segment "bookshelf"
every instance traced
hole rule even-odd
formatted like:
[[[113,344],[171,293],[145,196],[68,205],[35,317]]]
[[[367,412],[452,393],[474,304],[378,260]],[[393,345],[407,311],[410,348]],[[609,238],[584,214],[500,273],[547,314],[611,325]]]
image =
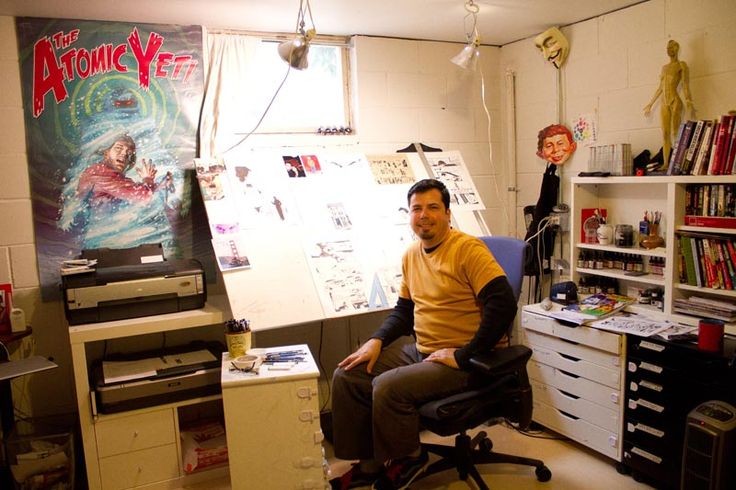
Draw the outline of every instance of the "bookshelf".
[[[695,326],[700,318],[675,312],[674,298],[686,298],[694,295],[736,303],[736,289],[732,290],[710,287],[699,287],[680,282],[680,256],[679,237],[681,233],[695,233],[707,237],[733,237],[736,241],[736,229],[717,227],[689,226],[685,224],[688,184],[736,184],[736,175],[681,175],[677,176],[613,177],[572,177],[571,182],[571,209],[572,215],[570,261],[573,265],[571,278],[577,285],[581,278],[612,278],[618,280],[621,294],[626,294],[655,287],[661,288],[665,293],[661,314],[675,321]],[[649,250],[638,247],[639,237],[635,235],[633,247],[620,247],[581,242],[581,210],[587,208],[605,209],[609,224],[629,224],[636,231],[645,211],[662,211],[659,233],[664,239],[664,247]],[[646,271],[652,258],[664,259],[665,266],[663,275],[649,273],[638,276],[632,276],[619,269],[611,268],[598,269],[578,266],[578,257],[581,251],[589,251],[602,254],[626,254],[641,260]],[[736,334],[736,322],[726,325],[726,331]],[[657,313],[660,309],[642,305],[636,307]]]

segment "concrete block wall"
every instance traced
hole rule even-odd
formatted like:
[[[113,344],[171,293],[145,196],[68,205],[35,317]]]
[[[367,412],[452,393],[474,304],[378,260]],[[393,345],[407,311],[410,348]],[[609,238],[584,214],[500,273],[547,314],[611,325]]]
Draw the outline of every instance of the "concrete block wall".
[[[361,37],[354,38],[354,94],[357,102],[354,141],[364,153],[392,152],[414,141],[462,152],[486,206],[485,219],[494,234],[507,234],[513,227],[502,211],[507,200],[506,103],[506,72],[515,73],[517,182],[519,188],[515,220],[519,236],[525,234],[521,207],[537,201],[544,164],[535,154],[537,130],[557,120],[557,92],[562,93],[561,121],[568,124],[575,116],[585,113],[598,114],[599,142],[631,142],[635,154],[646,148],[655,153],[661,145],[657,117],[645,118],[641,110],[655,91],[661,66],[666,63],[665,44],[670,37],[681,43],[680,58],[690,65],[692,91],[699,118],[714,117],[736,107],[736,33],[736,4],[731,0],[653,0],[563,29],[572,47],[557,87],[557,71],[543,59],[530,38],[498,48],[484,47],[480,58],[487,103],[491,116],[492,165],[489,156],[486,115],[481,102],[481,76],[470,76],[447,61],[463,47],[459,44]],[[0,116],[4,122],[0,138],[0,283],[11,282],[16,290],[16,304],[23,308],[34,330],[35,345],[21,347],[54,357],[61,369],[27,378],[23,406],[38,414],[67,412],[75,408],[67,332],[61,304],[40,302],[33,233],[14,19],[0,16]],[[569,189],[568,179],[586,167],[587,151],[582,147],[562,171],[564,196]]]

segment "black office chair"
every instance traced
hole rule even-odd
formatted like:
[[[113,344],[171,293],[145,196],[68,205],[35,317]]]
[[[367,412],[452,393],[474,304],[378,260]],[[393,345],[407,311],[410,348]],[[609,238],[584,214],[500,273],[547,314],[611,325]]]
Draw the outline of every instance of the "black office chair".
[[[526,429],[532,421],[532,391],[526,371],[526,364],[533,352],[527,347],[519,344],[471,358],[471,364],[479,372],[487,375],[487,384],[472,390],[427,403],[420,407],[420,422],[423,427],[440,436],[456,435],[454,447],[434,444],[421,444],[427,451],[439,455],[441,459],[431,464],[420,478],[452,468],[457,468],[460,479],[465,480],[470,475],[481,490],[488,490],[488,486],[484,483],[476,465],[494,463],[508,463],[534,466],[537,480],[543,483],[551,479],[551,472],[541,460],[493,452],[493,443],[482,430],[472,439],[466,432],[485,422],[495,423],[507,419],[517,423],[520,429]],[[523,241],[508,237],[481,237],[504,270],[518,301],[524,270],[524,257],[529,245]]]

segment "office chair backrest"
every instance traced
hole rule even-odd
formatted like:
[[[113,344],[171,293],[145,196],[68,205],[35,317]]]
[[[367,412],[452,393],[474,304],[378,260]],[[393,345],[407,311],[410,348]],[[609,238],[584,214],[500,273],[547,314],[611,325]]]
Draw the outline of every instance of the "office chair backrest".
[[[486,245],[504,271],[511,286],[516,299],[518,300],[521,292],[524,273],[524,265],[526,250],[530,245],[522,240],[510,237],[500,236],[482,236],[480,238]]]

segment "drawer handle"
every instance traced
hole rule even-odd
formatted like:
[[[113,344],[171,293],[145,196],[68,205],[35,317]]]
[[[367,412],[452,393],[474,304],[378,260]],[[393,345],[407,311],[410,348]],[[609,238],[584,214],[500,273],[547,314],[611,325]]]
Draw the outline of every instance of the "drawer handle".
[[[565,354],[561,353],[558,353],[560,356],[568,360],[575,362],[579,362],[581,359]]]
[[[575,420],[579,420],[579,417],[575,416],[564,411],[558,409],[559,413],[568,418]]]
[[[580,376],[568,372],[563,370],[558,370],[558,372],[568,377],[570,377],[576,379],[580,378]]]
[[[560,337],[558,337],[558,340],[560,340],[566,343],[571,344],[576,346],[579,345],[579,342],[577,342]]]
[[[569,398],[576,399],[576,400],[580,398],[580,397],[562,390],[559,390],[563,395]]]
[[[139,433],[136,429],[133,433],[133,437],[136,438],[138,437]]]

